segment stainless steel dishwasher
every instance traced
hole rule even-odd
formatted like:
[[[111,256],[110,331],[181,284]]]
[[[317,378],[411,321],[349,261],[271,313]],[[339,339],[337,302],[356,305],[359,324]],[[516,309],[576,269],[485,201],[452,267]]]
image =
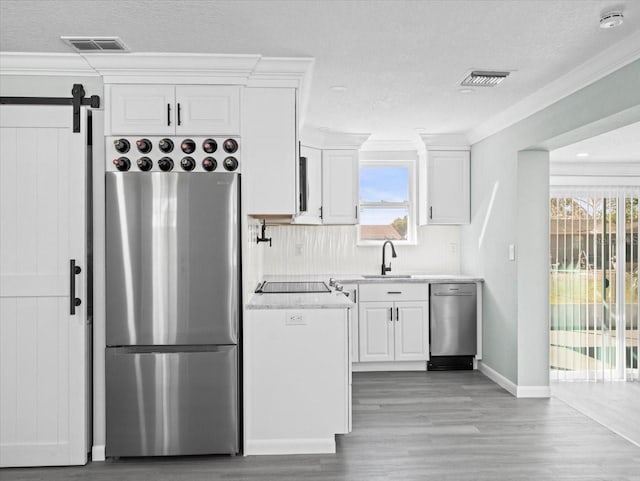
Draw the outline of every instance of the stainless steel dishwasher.
[[[476,283],[451,283],[449,284],[430,284],[430,359],[428,363],[428,370],[473,369],[473,358],[477,351],[477,322],[476,299]]]

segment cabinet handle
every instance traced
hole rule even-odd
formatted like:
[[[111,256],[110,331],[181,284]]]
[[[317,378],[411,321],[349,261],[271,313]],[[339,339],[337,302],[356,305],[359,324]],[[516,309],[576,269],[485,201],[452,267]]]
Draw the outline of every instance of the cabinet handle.
[[[81,305],[81,299],[75,297],[75,279],[76,275],[80,274],[82,270],[80,266],[75,266],[75,259],[70,259],[70,269],[69,273],[70,277],[70,315],[76,315],[75,308]]]
[[[429,209],[429,219],[432,219],[432,206],[430,206]]]
[[[399,307],[396,307],[396,322],[400,321],[399,320]]]
[[[354,303],[357,303],[357,289],[358,288],[354,289],[353,294],[354,297],[353,298]]]
[[[393,307],[389,308],[390,313],[390,317],[389,321],[392,322],[393,320],[393,308],[391,308]]]
[[[387,294],[393,294],[397,295],[398,294],[402,294],[402,291],[387,291]]]
[[[170,126],[171,124],[171,108],[170,104],[167,104],[167,126]]]
[[[320,206],[320,219],[323,219],[323,206]]]
[[[177,125],[180,126],[181,124],[181,105],[179,102],[177,105]]]
[[[358,205],[353,206],[355,207],[355,218],[357,221],[358,217]]]

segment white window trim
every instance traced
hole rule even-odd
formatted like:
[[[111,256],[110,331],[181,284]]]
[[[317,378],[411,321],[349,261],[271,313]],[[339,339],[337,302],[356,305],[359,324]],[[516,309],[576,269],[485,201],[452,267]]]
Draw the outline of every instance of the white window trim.
[[[404,166],[408,167],[409,176],[408,183],[408,193],[409,197],[408,202],[407,240],[393,240],[394,245],[417,245],[416,190],[416,164],[415,160],[360,160],[359,164],[359,168],[363,166],[388,167],[399,167]],[[405,207],[407,203],[403,202],[387,202],[383,203],[377,202],[362,202],[358,198],[358,207],[360,212],[363,207],[373,207],[377,206],[391,208]],[[357,246],[380,246],[386,241],[382,240],[362,240],[360,237],[360,229],[358,226],[357,233]]]

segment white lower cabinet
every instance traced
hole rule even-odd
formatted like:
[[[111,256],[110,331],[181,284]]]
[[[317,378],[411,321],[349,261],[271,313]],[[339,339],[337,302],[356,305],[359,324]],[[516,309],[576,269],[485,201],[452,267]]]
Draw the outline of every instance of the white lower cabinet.
[[[267,454],[335,453],[335,434],[349,433],[351,425],[351,381],[349,343],[349,309],[263,309],[246,311],[244,322],[244,395],[244,451],[246,455]]]
[[[428,317],[428,284],[407,284],[367,284],[359,286],[360,298],[358,310],[359,362],[422,361],[428,360],[429,346]]]
[[[359,362],[420,361],[428,359],[428,302],[424,301],[418,302],[401,301],[397,302],[361,302],[359,309]]]

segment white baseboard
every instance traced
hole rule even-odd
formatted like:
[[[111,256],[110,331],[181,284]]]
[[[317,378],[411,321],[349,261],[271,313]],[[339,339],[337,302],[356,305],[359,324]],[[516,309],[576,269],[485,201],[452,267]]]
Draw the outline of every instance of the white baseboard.
[[[106,457],[105,452],[105,445],[94,445],[91,451],[91,455],[92,461],[105,461]]]
[[[356,362],[352,363],[352,372],[367,372],[390,371],[427,371],[427,366],[426,361],[390,361],[388,362]]]
[[[520,386],[514,383],[496,371],[480,361],[478,364],[478,370],[504,389],[517,398],[549,398],[551,394],[550,386]]]
[[[517,386],[517,398],[547,398],[551,397],[550,386]]]
[[[485,364],[484,362],[480,361],[478,364],[478,370],[481,372],[491,380],[507,391],[512,395],[517,397],[517,387],[515,383],[514,383]]]
[[[243,452],[244,456],[251,455],[275,455],[298,454],[332,454],[336,452],[335,436],[331,436],[326,438],[296,439],[280,439],[258,440],[245,440]]]

